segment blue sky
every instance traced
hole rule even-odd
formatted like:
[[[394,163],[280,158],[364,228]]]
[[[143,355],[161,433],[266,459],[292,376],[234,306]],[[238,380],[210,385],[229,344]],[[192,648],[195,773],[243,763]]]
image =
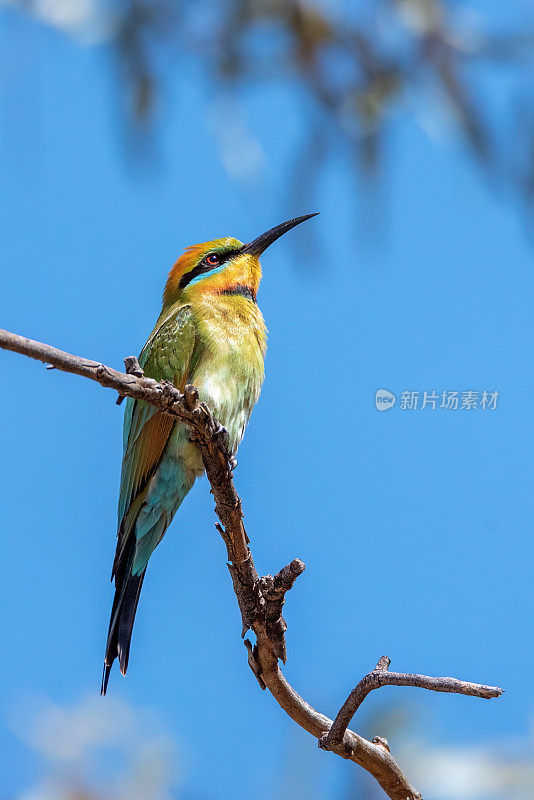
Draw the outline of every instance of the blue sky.
[[[4,13],[0,32],[6,67],[0,87],[0,162],[3,277],[1,326],[120,368],[124,356],[140,351],[156,316],[167,270],[186,245],[224,235],[249,239],[285,218],[318,210],[322,214],[265,253],[260,303],[270,330],[266,384],[242,446],[236,478],[259,571],[272,573],[298,555],[308,566],[287,601],[289,680],[318,709],[332,715],[357,680],[386,652],[396,670],[449,675],[504,686],[504,698],[493,702],[391,688],[366,700],[370,711],[398,701],[417,704],[432,721],[429,736],[449,744],[525,737],[531,724],[533,697],[521,667],[529,662],[532,621],[532,356],[533,256],[511,198],[492,190],[457,142],[438,147],[412,120],[399,121],[392,136],[380,206],[384,213],[380,237],[373,245],[366,231],[369,197],[353,185],[342,153],[327,162],[318,196],[288,209],[284,181],[305,126],[305,102],[295,87],[274,86],[246,91],[247,123],[263,148],[263,169],[252,186],[237,185],[224,170],[214,130],[212,92],[189,63],[165,80],[169,109],[162,120],[157,160],[138,168],[126,156],[117,123],[117,94],[104,48],[86,48],[15,13]],[[23,790],[41,766],[10,726],[10,715],[18,702],[37,694],[64,705],[98,692],[112,591],[108,578],[114,551],[122,418],[112,393],[73,376],[50,372],[29,359],[2,353],[2,454],[0,465],[4,569],[0,589],[5,654],[0,669],[0,743],[6,797]],[[325,788],[343,781],[348,765],[328,758],[258,688],[247,665],[238,616],[206,481],[198,481],[150,563],[136,622],[128,677],[112,673],[110,693],[157,712],[178,743],[184,797],[246,800],[253,782],[259,800],[277,792],[288,747],[296,747]],[[392,391],[499,390],[497,410],[375,410],[375,391],[384,387]],[[318,247],[315,263],[307,263],[311,225]]]

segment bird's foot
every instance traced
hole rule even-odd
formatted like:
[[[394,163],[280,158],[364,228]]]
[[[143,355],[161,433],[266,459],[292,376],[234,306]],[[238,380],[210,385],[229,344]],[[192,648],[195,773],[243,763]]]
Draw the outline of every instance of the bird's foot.
[[[224,426],[217,422],[215,422],[215,428],[213,432],[213,438],[217,440],[221,443],[224,443],[225,446],[228,446],[228,431]]]

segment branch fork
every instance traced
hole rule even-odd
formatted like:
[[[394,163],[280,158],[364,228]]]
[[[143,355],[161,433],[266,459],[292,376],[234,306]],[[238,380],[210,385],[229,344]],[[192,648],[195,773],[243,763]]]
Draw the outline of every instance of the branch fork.
[[[55,369],[80,375],[117,391],[120,403],[124,397],[133,397],[148,402],[186,424],[200,451],[215,503],[215,510],[219,520],[216,526],[227,548],[228,565],[242,620],[242,636],[251,628],[257,638],[255,644],[246,638],[248,662],[262,689],[268,689],[278,703],[295,722],[315,737],[321,748],[356,763],[371,773],[391,800],[421,800],[421,795],[410,783],[391,754],[387,740],[377,736],[370,742],[347,728],[363,701],[371,691],[387,685],[410,686],[440,692],[450,692],[488,699],[502,695],[501,688],[471,683],[452,678],[389,672],[390,658],[382,656],[375,667],[356,684],[333,721],[317,711],[293,689],[280,670],[279,661],[285,663],[287,656],[285,637],[287,628],[282,612],[286,595],[305,568],[302,561],[295,559],[274,576],[258,577],[244,526],[241,503],[231,476],[236,463],[228,449],[226,431],[214,419],[206,405],[200,402],[196,388],[187,384],[182,393],[170,383],[159,382],[145,376],[135,357],[125,359],[126,372],[122,373],[98,362],[78,357],[44,344],[0,329],[0,347],[39,360]]]

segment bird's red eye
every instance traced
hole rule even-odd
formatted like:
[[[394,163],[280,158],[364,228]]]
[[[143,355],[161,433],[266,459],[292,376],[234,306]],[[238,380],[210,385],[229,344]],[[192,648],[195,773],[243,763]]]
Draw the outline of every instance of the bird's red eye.
[[[217,265],[219,262],[219,256],[215,253],[210,253],[206,258],[206,262],[210,265]]]

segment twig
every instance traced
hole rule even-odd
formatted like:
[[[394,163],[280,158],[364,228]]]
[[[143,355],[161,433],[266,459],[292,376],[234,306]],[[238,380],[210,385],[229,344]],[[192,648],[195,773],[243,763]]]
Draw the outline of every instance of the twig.
[[[266,602],[264,611],[267,634],[273,645],[277,657],[285,663],[287,658],[287,653],[285,639],[285,633],[287,626],[282,616],[282,609],[287,591],[291,589],[296,579],[305,569],[304,563],[299,559],[294,559],[291,563],[282,569],[274,578],[269,575],[260,578],[260,588]]]
[[[127,374],[136,376],[137,377],[144,377],[144,372],[140,366],[137,357],[134,356],[124,357],[125,371]],[[120,405],[124,401],[125,397],[124,395],[119,394],[115,404]]]
[[[350,694],[338,713],[328,733],[319,740],[319,746],[326,750],[335,749],[341,745],[349,724],[363,701],[371,691],[388,685],[416,687],[438,692],[449,692],[488,699],[500,696],[503,690],[498,687],[492,687],[463,681],[449,677],[433,677],[415,674],[388,672],[391,661],[387,656],[382,656],[374,669],[362,678]]]
[[[389,751],[386,740],[376,736],[371,742],[347,729],[352,717],[369,692],[384,685],[414,686],[435,691],[447,691],[487,698],[500,696],[502,689],[457,680],[388,672],[389,658],[382,657],[374,670],[359,682],[340,710],[334,722],[318,712],[291,687],[279,669],[279,659],[286,660],[285,623],[281,614],[286,594],[304,569],[304,563],[297,558],[275,576],[258,577],[243,522],[241,503],[231,478],[234,463],[226,443],[226,432],[213,418],[208,408],[200,402],[195,387],[186,386],[183,394],[169,383],[156,381],[144,375],[136,359],[127,359],[127,373],[122,373],[95,361],[80,358],[42,343],[0,330],[0,347],[34,358],[63,371],[81,375],[119,392],[120,396],[134,397],[150,403],[189,426],[192,438],[199,447],[215,501],[215,509],[220,521],[217,528],[226,545],[231,576],[242,618],[243,634],[251,627],[257,637],[255,645],[246,639],[249,663],[261,687],[268,689],[279,704],[294,721],[318,739],[320,746],[358,764],[373,775],[391,800],[420,800],[421,796],[410,783]]]

